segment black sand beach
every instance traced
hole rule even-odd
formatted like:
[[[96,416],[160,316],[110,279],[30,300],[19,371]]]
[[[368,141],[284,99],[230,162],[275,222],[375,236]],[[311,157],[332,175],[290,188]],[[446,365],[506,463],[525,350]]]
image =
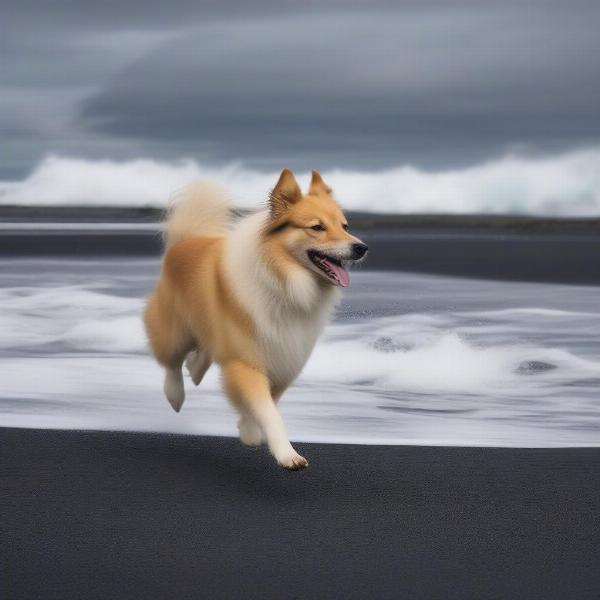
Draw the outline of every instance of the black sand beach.
[[[155,598],[382,598],[482,600],[590,599],[600,597],[600,448],[555,449],[479,448],[297,444],[312,464],[306,472],[288,473],[276,467],[266,451],[245,450],[236,439],[162,434],[0,429],[1,465],[0,597],[4,599]],[[396,222],[361,223],[372,250],[367,269],[409,271],[490,279],[585,284],[600,284],[600,240],[597,223],[460,218],[443,221],[401,219]],[[21,214],[6,217],[0,237],[0,255],[7,258],[59,256],[77,258],[158,256],[161,246],[154,214],[113,216],[114,223],[146,224],[146,228],[102,226],[104,213],[87,220],[99,226],[76,229],[82,215],[69,217],[69,209],[38,229]],[[459,285],[435,302],[456,302],[461,311],[491,307],[483,291],[476,305],[465,304],[465,290]],[[143,279],[133,278],[123,295],[142,295]],[[570,306],[555,289],[557,308],[583,312],[585,305]],[[390,295],[391,313],[415,311]],[[27,285],[30,280],[19,272],[8,286]],[[594,426],[589,413],[579,413],[587,428]],[[106,273],[98,271],[90,280],[106,281]],[[519,405],[532,418],[533,404]],[[366,295],[350,311],[362,309]]]
[[[389,446],[297,445],[312,462],[307,472],[289,473],[277,469],[266,452],[246,450],[235,439],[145,434],[3,429],[1,433],[2,599],[48,598],[316,598],[533,599],[597,598],[600,593],[600,564],[597,551],[600,540],[600,451],[596,449],[505,449]]]
[[[363,213],[348,213],[352,228],[371,248],[366,265],[369,269],[437,274],[511,281],[547,282],[595,285],[600,284],[600,219],[556,219],[519,216],[471,215],[379,215]],[[90,207],[16,207],[0,206],[0,257],[30,257],[45,256],[62,257],[159,256],[162,252],[162,242],[158,225],[163,213],[156,209],[138,209]]]

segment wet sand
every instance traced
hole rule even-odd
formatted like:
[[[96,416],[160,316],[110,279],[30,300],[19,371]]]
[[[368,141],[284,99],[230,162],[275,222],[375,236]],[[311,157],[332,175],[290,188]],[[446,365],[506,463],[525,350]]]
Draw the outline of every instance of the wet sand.
[[[265,450],[247,450],[235,439],[154,434],[1,429],[2,531],[0,537],[3,568],[0,595],[7,599],[46,598],[323,598],[528,599],[597,598],[600,590],[600,567],[597,551],[600,540],[600,449],[515,449],[297,444],[312,464],[304,473],[288,473],[277,468]]]
[[[366,223],[354,230],[371,248],[364,268],[379,270],[414,272],[511,281],[545,282],[596,285],[600,284],[600,234],[594,223],[552,223],[548,225],[543,222],[498,224],[494,220],[473,223],[450,220],[446,222],[398,222],[386,227],[384,222],[370,228]],[[0,257],[62,257],[159,256],[163,250],[158,225],[139,220],[130,224],[124,222],[102,223],[48,223],[0,222]]]

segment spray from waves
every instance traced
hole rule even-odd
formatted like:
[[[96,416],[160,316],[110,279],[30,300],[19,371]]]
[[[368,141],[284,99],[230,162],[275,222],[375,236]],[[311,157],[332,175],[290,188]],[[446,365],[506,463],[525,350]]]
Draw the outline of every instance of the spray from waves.
[[[484,343],[465,333],[468,329],[453,315],[411,313],[362,321],[338,323],[330,326],[325,337],[317,346],[301,376],[301,383],[312,385],[329,384],[359,388],[434,394],[449,393],[533,396],[549,392],[543,385],[559,384],[561,380],[600,376],[600,363],[579,357],[563,349],[520,343],[503,343],[489,339]],[[0,342],[0,351],[9,356],[17,351],[31,355],[43,355],[49,352],[54,355],[147,355],[147,342],[141,318],[144,300],[113,295],[73,286],[51,288],[18,287],[0,289],[0,327],[4,328]],[[571,330],[573,318],[589,324],[589,315],[585,313],[567,313]],[[535,381],[525,376],[535,374]],[[526,311],[528,321],[532,309]]]
[[[333,322],[316,348],[298,382],[287,392],[282,408],[292,440],[320,442],[450,444],[466,445],[541,446],[599,445],[600,413],[597,400],[600,383],[600,356],[593,342],[600,331],[600,320],[593,293],[559,311],[529,303],[514,307],[514,286],[498,290],[498,300],[490,305],[479,283],[469,292],[486,303],[463,301],[453,310],[428,312],[427,285],[419,286],[419,304],[424,312],[404,312],[383,317],[351,318]],[[102,275],[90,281],[86,272],[80,284],[64,285],[64,264],[58,263],[54,273],[38,282],[35,272],[18,280],[29,285],[0,288],[0,419],[5,426],[167,431],[216,435],[236,435],[235,416],[220,392],[218,369],[211,369],[199,388],[185,384],[190,397],[184,418],[170,410],[162,394],[162,373],[148,353],[141,318],[143,302],[124,277],[111,275],[112,283]],[[399,277],[397,291],[408,289]],[[438,294],[441,288],[435,287],[428,294]]]
[[[600,363],[580,358],[562,349],[514,344],[483,346],[473,343],[455,331],[445,331],[433,336],[426,335],[419,345],[407,348],[395,344],[390,336],[378,337],[374,343],[367,338],[360,341],[326,341],[317,346],[302,376],[307,381],[336,384],[364,385],[370,388],[429,394],[444,393],[507,396],[533,396],[549,393],[543,386],[570,378],[575,379],[600,375]],[[524,376],[536,374],[536,381],[526,381]]]
[[[33,353],[43,353],[53,346],[67,352],[91,352],[139,353],[146,350],[146,340],[140,317],[143,305],[142,299],[116,296],[89,290],[76,286],[62,286],[50,288],[18,287],[0,289],[0,350],[8,354],[17,350]]]
[[[360,172],[337,169],[323,173],[347,209],[380,213],[523,214],[553,216],[600,216],[600,146],[541,158],[511,155],[467,168],[434,172],[426,172],[408,165],[379,172]],[[207,178],[217,181],[231,191],[235,203],[242,207],[256,207],[262,202],[277,177],[277,172],[259,172],[234,163],[220,167],[208,167],[189,159],[171,163],[142,159],[120,162],[106,160],[95,161],[49,155],[22,181],[0,183],[0,205],[88,205],[165,207],[169,198],[191,180]],[[309,174],[301,173],[299,178],[306,185]]]

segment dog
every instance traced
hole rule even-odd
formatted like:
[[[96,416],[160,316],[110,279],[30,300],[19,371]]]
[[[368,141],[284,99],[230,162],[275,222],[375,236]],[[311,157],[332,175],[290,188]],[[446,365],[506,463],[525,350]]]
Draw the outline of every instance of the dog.
[[[279,465],[292,471],[308,467],[308,461],[291,446],[277,404],[283,393],[300,373],[340,297],[340,289],[349,286],[348,266],[366,256],[368,246],[351,234],[344,214],[318,172],[313,170],[308,193],[303,194],[293,173],[285,168],[269,196],[267,208],[230,224],[231,206],[224,192],[213,184],[199,182],[189,187],[175,200],[164,225],[165,247],[161,273],[155,289],[147,299],[144,320],[150,347],[158,363],[165,368],[164,392],[173,409],[179,412],[185,399],[182,366],[185,361],[194,384],[198,385],[212,363],[219,365],[226,395],[239,414],[239,438],[245,445],[253,447],[266,444]]]

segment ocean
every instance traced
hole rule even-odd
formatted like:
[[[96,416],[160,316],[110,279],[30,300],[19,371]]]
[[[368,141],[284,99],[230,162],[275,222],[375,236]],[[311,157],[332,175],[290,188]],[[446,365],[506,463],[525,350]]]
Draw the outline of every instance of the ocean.
[[[600,445],[600,287],[548,283],[512,282],[390,271],[364,271],[354,272],[343,301],[298,380],[283,397],[280,405],[291,439],[299,441],[375,444],[411,444],[536,447]],[[2,258],[0,266],[0,424],[13,427],[154,431],[196,434],[236,435],[236,418],[220,390],[218,370],[213,367],[197,389],[186,375],[187,398],[181,413],[175,415],[162,394],[162,372],[148,354],[141,318],[144,297],[152,288],[160,266],[158,258]]]

